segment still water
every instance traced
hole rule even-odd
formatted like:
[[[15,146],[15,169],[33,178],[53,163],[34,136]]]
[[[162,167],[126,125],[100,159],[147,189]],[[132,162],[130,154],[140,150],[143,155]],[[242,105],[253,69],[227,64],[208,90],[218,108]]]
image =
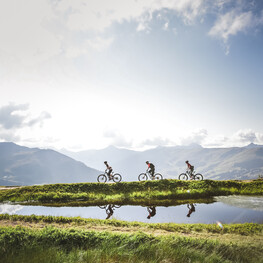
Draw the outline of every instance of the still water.
[[[85,218],[108,219],[114,218],[120,220],[145,222],[158,223],[167,223],[171,222],[176,223],[215,223],[218,221],[222,223],[243,223],[248,222],[259,223],[263,223],[263,196],[258,197],[242,196],[223,196],[221,197],[215,197],[213,202],[208,204],[204,203],[186,203],[182,205],[164,207],[164,206],[149,207],[143,206],[134,206],[128,205],[120,206],[114,205],[100,206],[72,207],[68,206],[58,207],[25,205],[6,203],[0,204],[0,214],[4,213],[22,215],[45,215],[73,217],[79,216]]]

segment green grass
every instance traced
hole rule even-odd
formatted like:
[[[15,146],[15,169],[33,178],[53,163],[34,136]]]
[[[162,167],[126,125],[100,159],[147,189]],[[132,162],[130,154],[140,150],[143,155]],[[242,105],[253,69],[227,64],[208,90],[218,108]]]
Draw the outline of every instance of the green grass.
[[[211,197],[213,196],[237,194],[242,195],[263,195],[263,180],[256,180],[251,182],[233,181],[215,181],[211,180],[197,181],[162,180],[160,181],[134,182],[125,182],[113,184],[87,183],[65,184],[58,184],[35,186],[28,186],[20,188],[1,190],[0,193],[0,202],[7,201],[15,201],[19,202],[26,201],[51,202],[58,202],[83,201],[94,203],[121,203],[130,204],[147,203],[151,201],[157,200],[161,202],[165,200],[194,199]]]
[[[31,216],[17,215],[0,214],[0,222],[6,220],[13,222],[41,223],[50,224],[54,223],[61,224],[69,224],[75,226],[77,225],[82,226],[108,226],[126,228],[137,228],[138,231],[144,229],[159,230],[163,230],[171,232],[182,233],[203,232],[207,233],[228,234],[248,235],[259,234],[263,234],[263,224],[252,223],[236,224],[225,224],[223,230],[215,224],[187,224],[165,223],[155,223],[131,222],[113,219],[111,220],[91,219],[91,218],[86,219],[81,217],[43,216],[29,215]]]
[[[75,229],[61,229],[52,227],[48,227],[41,229],[32,229],[20,227],[13,228],[9,227],[0,227],[0,257],[3,262],[104,262],[206,262],[253,262],[257,263],[262,262],[263,256],[263,248],[256,244],[251,244],[225,243],[218,240],[213,240],[180,236],[176,235],[160,236],[155,236],[139,232],[129,234],[105,232],[99,232]]]

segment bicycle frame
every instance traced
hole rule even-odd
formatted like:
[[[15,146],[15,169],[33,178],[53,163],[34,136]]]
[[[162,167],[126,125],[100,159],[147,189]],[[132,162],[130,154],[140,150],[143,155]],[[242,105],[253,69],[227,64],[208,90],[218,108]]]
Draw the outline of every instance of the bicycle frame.
[[[150,180],[151,179],[152,181],[153,177],[149,171],[147,169],[146,172],[145,172],[148,177],[149,175]]]

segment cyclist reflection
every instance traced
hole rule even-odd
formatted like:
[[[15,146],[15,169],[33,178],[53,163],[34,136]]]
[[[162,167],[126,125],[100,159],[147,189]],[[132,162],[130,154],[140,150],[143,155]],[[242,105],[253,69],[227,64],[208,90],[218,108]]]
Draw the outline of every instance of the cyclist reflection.
[[[187,204],[187,208],[189,209],[187,216],[187,217],[191,217],[190,216],[194,211],[195,213],[195,208],[194,204],[190,203],[192,204]]]
[[[150,207],[147,207],[147,211],[149,212],[149,216],[148,214],[147,219],[149,219],[154,216],[155,216],[156,212],[156,207],[152,207],[154,206]]]
[[[108,219],[112,216],[114,212],[113,211],[113,205],[108,205],[105,210],[106,210],[107,217],[105,218]]]
[[[117,205],[110,204],[106,205],[98,206],[102,209],[105,209],[107,215],[106,219],[108,219],[113,215],[115,207],[116,208],[120,208],[121,206],[122,205]]]

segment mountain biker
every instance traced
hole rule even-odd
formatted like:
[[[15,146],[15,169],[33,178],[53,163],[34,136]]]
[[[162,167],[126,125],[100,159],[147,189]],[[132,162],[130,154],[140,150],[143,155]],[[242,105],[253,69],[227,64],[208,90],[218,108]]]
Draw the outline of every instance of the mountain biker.
[[[104,160],[104,163],[106,166],[107,167],[105,171],[107,174],[110,180],[111,179],[112,179],[113,176],[111,175],[112,171],[112,167],[110,166],[109,165],[106,160],[105,162]]]
[[[156,208],[154,207],[147,207],[147,209],[149,213],[149,216],[148,214],[147,219],[149,219],[155,215],[156,213]]]
[[[151,163],[148,161],[146,161],[146,163],[148,167],[147,171],[150,173],[153,178],[154,178],[155,166]]]
[[[190,172],[190,179],[193,179],[193,176],[194,166],[191,165],[188,160],[184,162],[187,164],[187,167]]]

